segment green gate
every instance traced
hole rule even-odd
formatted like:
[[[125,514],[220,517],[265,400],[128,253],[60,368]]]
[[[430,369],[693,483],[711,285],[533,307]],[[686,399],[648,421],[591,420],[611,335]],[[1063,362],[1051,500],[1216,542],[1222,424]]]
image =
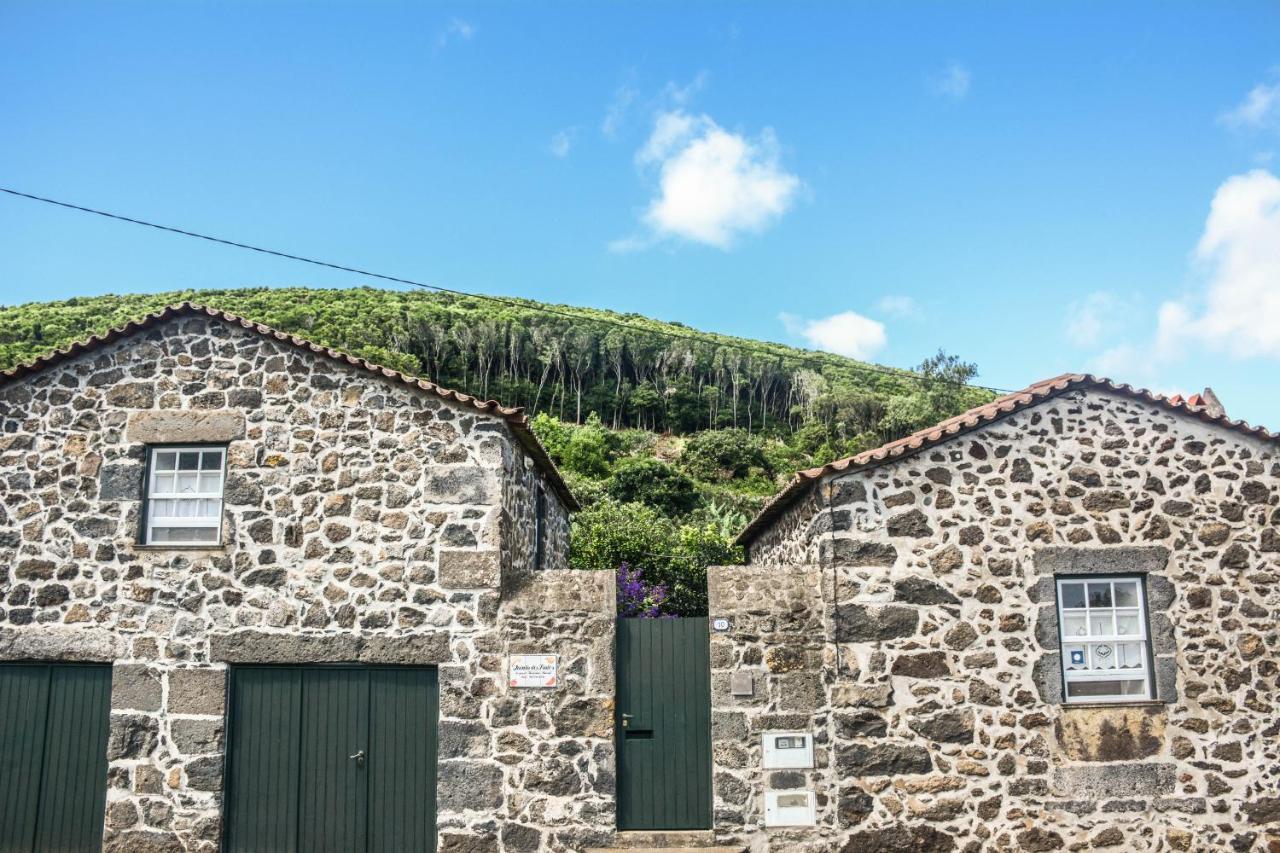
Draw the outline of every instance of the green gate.
[[[707,618],[681,618],[677,619],[621,619],[617,620],[618,772],[618,827],[622,830],[691,830],[712,828],[710,730],[709,638]]]
[[[32,851],[93,851],[100,850],[107,783],[107,743],[110,712],[111,666],[103,665],[21,664],[0,664],[0,852],[17,853]]]
[[[438,689],[435,668],[336,666],[238,666],[231,669],[228,720],[225,850],[231,853],[325,853],[396,851],[428,853],[435,850]]]

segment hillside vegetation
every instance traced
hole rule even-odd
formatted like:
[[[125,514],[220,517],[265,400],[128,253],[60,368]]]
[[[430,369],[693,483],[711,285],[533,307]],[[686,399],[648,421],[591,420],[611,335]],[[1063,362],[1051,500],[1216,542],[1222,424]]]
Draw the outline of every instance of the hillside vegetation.
[[[740,559],[730,542],[735,533],[792,472],[882,444],[991,398],[991,392],[963,385],[976,375],[976,367],[939,352],[914,373],[888,370],[837,356],[698,331],[641,316],[507,298],[504,303],[428,292],[372,289],[253,288],[102,296],[0,308],[0,369],[9,367],[185,299],[228,311],[469,393],[528,408],[536,430],[586,508],[575,519],[573,564],[586,568],[629,566],[628,583],[637,612],[703,613],[705,566]]]

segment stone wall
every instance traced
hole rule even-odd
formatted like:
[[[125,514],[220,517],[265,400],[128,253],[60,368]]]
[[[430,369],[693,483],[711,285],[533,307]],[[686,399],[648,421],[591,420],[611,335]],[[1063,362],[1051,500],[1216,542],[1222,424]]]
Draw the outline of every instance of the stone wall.
[[[1277,446],[1121,395],[1077,390],[906,458],[868,471],[826,478],[753,544],[751,569],[713,571],[711,614],[742,613],[741,600],[778,603],[740,617],[714,657],[723,673],[715,684],[718,835],[763,849],[914,850],[1263,850],[1280,846],[1280,459]],[[1156,699],[1119,706],[1062,706],[1053,575],[1106,571],[1139,574],[1146,578],[1156,675]],[[805,776],[818,792],[818,827],[809,834],[762,829],[754,802],[764,786],[797,780],[760,778],[753,729],[784,713],[812,717],[820,748],[819,768]],[[732,668],[755,668],[766,686],[750,701],[730,696],[723,687]],[[824,623],[822,644],[804,626]],[[782,686],[822,684],[818,694]]]
[[[828,602],[832,585],[817,566],[788,567],[750,566],[713,567],[707,576],[711,615],[730,619],[730,630],[711,634],[711,666],[714,827],[724,840],[771,842],[771,849],[813,853],[829,850],[836,833],[834,806],[839,788],[831,769],[831,712],[828,697],[837,681]],[[763,790],[813,789],[817,796],[820,829],[763,831]],[[762,770],[761,733],[773,730],[809,730],[816,735],[815,770]],[[730,682],[734,674],[750,676],[751,696],[734,696]]]
[[[242,662],[355,662],[436,665],[441,693],[439,817],[443,850],[574,849],[578,832],[594,840],[599,827],[612,825],[612,751],[598,724],[612,691],[612,661],[595,640],[614,605],[607,575],[567,575],[567,512],[548,488],[548,573],[532,575],[532,495],[541,478],[502,420],[218,319],[182,317],[0,387],[0,658],[114,662],[106,849],[216,851],[219,840],[226,665]],[[174,548],[139,545],[144,449],[147,441],[228,443],[223,547]],[[506,688],[505,654],[520,646],[560,654],[569,671],[563,689],[531,695]],[[539,773],[548,779],[535,796],[513,792]],[[531,599],[548,605],[542,613],[526,606]]]

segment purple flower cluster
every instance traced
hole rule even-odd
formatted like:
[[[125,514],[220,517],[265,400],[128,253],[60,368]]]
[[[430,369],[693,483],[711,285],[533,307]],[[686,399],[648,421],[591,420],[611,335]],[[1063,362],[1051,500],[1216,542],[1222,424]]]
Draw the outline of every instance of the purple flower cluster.
[[[627,563],[622,563],[617,572],[617,603],[618,615],[623,617],[660,618],[666,615],[661,609],[668,596],[668,590],[665,584],[650,584],[644,580],[642,568],[631,569]]]

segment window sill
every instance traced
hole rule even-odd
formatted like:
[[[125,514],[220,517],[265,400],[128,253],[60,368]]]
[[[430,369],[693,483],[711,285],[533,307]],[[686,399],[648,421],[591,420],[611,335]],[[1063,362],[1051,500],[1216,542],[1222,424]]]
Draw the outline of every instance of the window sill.
[[[173,544],[133,544],[132,549],[138,551],[187,551],[224,552],[229,548],[226,544],[215,545],[211,544],[195,544],[191,545]]]
[[[1139,700],[1110,701],[1102,702],[1062,702],[1060,707],[1067,710],[1076,709],[1134,708],[1163,707],[1169,703],[1154,699]]]

